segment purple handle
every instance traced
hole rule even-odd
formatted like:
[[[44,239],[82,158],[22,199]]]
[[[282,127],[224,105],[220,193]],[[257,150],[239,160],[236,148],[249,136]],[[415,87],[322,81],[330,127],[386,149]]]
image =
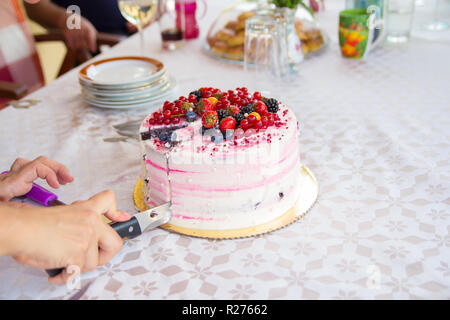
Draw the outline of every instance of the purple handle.
[[[33,183],[32,189],[27,193],[28,194],[23,195],[31,200],[36,202],[45,206],[49,206],[49,202],[58,199],[57,195],[49,191],[43,187],[37,184]],[[8,171],[5,171],[1,174],[8,173]]]
[[[32,200],[45,206],[49,206],[49,202],[57,199],[58,197],[57,195],[47,190],[43,187],[34,183],[33,182],[33,186],[31,190],[26,194],[25,195],[28,199]]]

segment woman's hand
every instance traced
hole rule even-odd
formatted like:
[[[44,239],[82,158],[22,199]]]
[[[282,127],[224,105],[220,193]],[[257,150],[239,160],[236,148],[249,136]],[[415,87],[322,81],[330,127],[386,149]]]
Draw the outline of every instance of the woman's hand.
[[[61,183],[63,185],[73,181],[74,179],[65,166],[55,161],[42,156],[32,161],[20,158],[16,159],[8,173],[4,174],[0,174],[0,201],[8,201],[13,198],[24,195],[31,190],[33,181],[39,178],[45,179],[52,188],[58,188]]]
[[[103,214],[113,221],[128,221],[132,215],[117,210],[114,193],[110,191],[104,191],[92,197],[88,200],[75,202],[71,205],[48,208],[24,207],[19,209],[8,204],[0,205],[0,211],[10,210],[4,216],[9,227],[0,234],[0,241],[7,244],[3,254],[10,255],[18,262],[29,266],[44,269],[67,268],[75,265],[80,272],[90,271],[108,262],[122,247],[123,241],[117,233],[101,218]],[[57,276],[49,278],[49,282],[57,284],[66,283],[74,275],[65,270]]]

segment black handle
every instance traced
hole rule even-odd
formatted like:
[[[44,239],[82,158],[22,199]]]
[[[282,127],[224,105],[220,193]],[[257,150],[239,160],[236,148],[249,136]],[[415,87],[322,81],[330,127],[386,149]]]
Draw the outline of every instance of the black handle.
[[[124,222],[119,222],[111,223],[110,225],[119,235],[119,236],[125,240],[134,238],[138,236],[142,233],[139,223],[135,216],[129,220]],[[47,269],[46,271],[49,276],[53,277],[61,273],[65,268],[57,268],[55,269]]]

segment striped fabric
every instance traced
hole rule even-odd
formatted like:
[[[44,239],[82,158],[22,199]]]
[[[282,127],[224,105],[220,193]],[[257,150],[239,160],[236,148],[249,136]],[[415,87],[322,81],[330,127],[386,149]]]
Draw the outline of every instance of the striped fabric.
[[[34,40],[28,27],[26,21],[25,16],[18,0],[0,0],[0,81],[6,81],[26,85],[30,92],[44,85],[44,79],[39,58],[37,54]],[[0,109],[6,105],[7,100],[0,98]]]

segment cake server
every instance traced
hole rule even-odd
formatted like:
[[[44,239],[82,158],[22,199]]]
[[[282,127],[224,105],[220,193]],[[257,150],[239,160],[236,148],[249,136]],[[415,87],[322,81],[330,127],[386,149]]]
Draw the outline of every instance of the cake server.
[[[172,215],[170,207],[171,203],[167,202],[159,206],[141,212],[132,216],[130,220],[123,222],[115,222],[109,224],[124,240],[126,240],[134,238],[140,235],[145,231],[155,228],[168,222]],[[32,189],[26,194],[23,196],[31,200],[47,207],[53,206],[64,205],[66,204],[59,200],[57,195],[37,184],[33,183]],[[51,269],[45,271],[51,276],[55,276],[64,270],[62,269]],[[2,173],[7,173],[7,171]]]

